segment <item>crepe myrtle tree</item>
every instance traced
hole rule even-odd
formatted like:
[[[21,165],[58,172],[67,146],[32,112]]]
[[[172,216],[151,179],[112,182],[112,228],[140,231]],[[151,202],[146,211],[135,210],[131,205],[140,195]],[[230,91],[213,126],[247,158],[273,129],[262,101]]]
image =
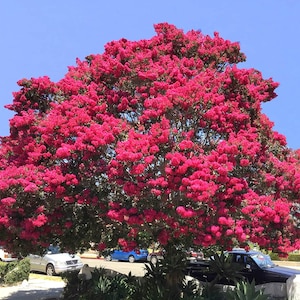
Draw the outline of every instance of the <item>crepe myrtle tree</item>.
[[[273,124],[262,111],[261,105],[276,97],[275,90],[278,84],[271,79],[264,79],[258,70],[238,68],[237,64],[245,61],[245,55],[240,52],[239,44],[225,40],[216,33],[212,37],[193,30],[185,33],[169,23],[155,24],[156,35],[147,40],[131,41],[123,39],[106,44],[104,54],[90,55],[69,69],[64,78],[54,83],[47,77],[23,79],[18,82],[21,89],[13,94],[13,103],[5,106],[16,114],[10,121],[10,135],[1,138],[0,177],[0,239],[23,252],[41,249],[54,241],[70,251],[83,250],[93,241],[101,249],[118,245],[126,249],[156,241],[166,246],[171,243],[206,247],[216,245],[228,248],[253,242],[263,247],[285,252],[299,246],[299,227],[292,212],[299,206],[299,160],[297,155],[287,147],[285,137],[273,130]]]

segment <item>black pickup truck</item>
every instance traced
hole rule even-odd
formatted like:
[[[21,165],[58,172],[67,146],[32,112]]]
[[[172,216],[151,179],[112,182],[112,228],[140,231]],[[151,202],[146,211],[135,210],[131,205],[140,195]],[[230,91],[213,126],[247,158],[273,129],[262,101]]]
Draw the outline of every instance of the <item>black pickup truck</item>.
[[[238,264],[240,267],[238,273],[245,279],[249,280],[250,282],[254,279],[256,284],[262,284],[272,282],[285,282],[290,277],[297,274],[300,274],[300,270],[284,267],[279,266],[273,263],[269,256],[258,251],[250,250],[252,251],[247,251],[243,249],[238,249],[226,252],[226,254],[230,257],[230,261],[234,264]],[[210,266],[213,262],[210,260],[191,260],[188,264],[187,270],[187,274],[201,281],[209,282],[213,280],[217,276],[211,270]],[[226,284],[233,284],[233,282],[229,282],[224,278],[217,283]]]

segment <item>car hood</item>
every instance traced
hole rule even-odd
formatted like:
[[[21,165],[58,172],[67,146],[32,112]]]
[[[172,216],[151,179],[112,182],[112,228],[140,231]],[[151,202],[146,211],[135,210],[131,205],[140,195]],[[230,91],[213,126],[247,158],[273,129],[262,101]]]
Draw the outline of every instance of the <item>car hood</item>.
[[[295,275],[299,275],[300,274],[300,270],[295,269],[286,267],[282,267],[277,265],[266,269],[264,270],[271,273],[281,274],[282,275],[286,275],[288,277]]]
[[[80,261],[80,257],[76,255],[72,255],[68,253],[59,253],[55,254],[47,254],[43,257],[50,259],[52,259],[58,261],[62,261],[75,260],[73,259]]]

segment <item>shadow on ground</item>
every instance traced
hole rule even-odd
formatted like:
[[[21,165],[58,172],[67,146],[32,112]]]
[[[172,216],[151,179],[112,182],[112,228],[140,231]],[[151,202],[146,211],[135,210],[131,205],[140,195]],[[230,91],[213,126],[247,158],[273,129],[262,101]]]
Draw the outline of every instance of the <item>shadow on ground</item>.
[[[44,280],[40,279],[31,279],[27,282],[23,282],[20,286],[4,287],[0,287],[0,299],[3,300],[50,300],[59,299],[63,292],[65,284],[64,282]]]

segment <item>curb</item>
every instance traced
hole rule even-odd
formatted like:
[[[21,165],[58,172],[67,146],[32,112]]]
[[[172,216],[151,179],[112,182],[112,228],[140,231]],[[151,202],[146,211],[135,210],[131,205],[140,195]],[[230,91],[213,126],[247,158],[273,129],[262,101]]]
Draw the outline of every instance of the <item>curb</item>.
[[[104,259],[104,257],[102,256],[98,256],[97,254],[89,253],[82,253],[84,254],[79,254],[80,258],[85,259]]]
[[[280,266],[289,267],[295,267],[300,268],[300,262],[292,261],[278,261],[274,260],[273,262],[278,265]]]
[[[80,258],[85,259],[100,259],[98,260],[104,259],[100,257],[86,256],[80,256]]]
[[[37,279],[46,280],[50,281],[63,282],[63,279],[59,276],[49,276],[44,274],[30,273],[29,278],[28,280]]]

